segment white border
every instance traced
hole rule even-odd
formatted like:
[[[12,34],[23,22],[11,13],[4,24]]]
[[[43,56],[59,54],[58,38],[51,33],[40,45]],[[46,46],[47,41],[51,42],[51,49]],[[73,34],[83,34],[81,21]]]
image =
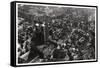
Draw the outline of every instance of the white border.
[[[77,62],[90,61],[96,61],[97,60],[97,56],[96,53],[97,55],[96,51],[97,53],[96,49],[97,51],[97,46],[96,41],[97,41],[96,37],[98,36],[96,36],[97,30],[96,31],[97,26],[96,28],[97,23],[96,19],[97,21],[96,16],[96,7],[89,7],[77,6],[78,5],[74,6],[71,6],[67,5],[69,6],[63,5],[50,5],[44,4],[40,4],[32,3],[34,4],[28,3],[16,3],[16,65],[30,65],[35,64],[33,65],[40,64],[44,64],[57,63],[64,63],[73,62]],[[18,46],[18,4],[25,5],[32,5],[45,6],[49,6],[62,7],[70,7],[74,8],[72,7],[77,8],[84,8],[95,9],[95,59],[87,60],[78,60],[68,61],[64,61],[50,62],[44,62],[40,63],[42,62],[34,63],[26,63],[18,64],[18,55],[17,51],[18,47],[17,44]]]

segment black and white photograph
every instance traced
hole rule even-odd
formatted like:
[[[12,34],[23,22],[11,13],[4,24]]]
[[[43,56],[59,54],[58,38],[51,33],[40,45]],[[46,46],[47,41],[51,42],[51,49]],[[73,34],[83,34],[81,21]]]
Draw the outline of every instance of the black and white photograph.
[[[33,65],[38,64],[63,63],[77,62],[92,61],[96,61],[97,59],[97,33],[97,14],[96,7],[89,6],[65,5],[55,4],[29,3],[16,3],[16,25],[16,65]]]

